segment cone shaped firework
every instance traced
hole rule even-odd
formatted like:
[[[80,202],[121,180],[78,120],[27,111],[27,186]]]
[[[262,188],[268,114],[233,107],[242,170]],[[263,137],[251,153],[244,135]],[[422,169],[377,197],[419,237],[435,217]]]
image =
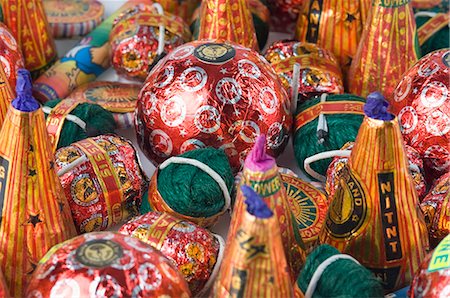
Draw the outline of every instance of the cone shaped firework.
[[[10,103],[14,96],[6,75],[3,69],[3,67],[0,67],[0,129],[2,126],[2,124],[5,118]]]
[[[258,44],[252,17],[246,0],[206,0],[202,2],[199,33],[198,39],[218,39],[231,41],[252,49],[258,50]]]
[[[291,276],[294,281],[305,258],[304,247],[301,237],[297,229],[294,229],[295,219],[290,210],[285,188],[284,187],[274,158],[266,154],[265,150],[266,138],[262,134],[256,141],[254,147],[247,157],[245,163],[241,178],[240,185],[249,185],[258,193],[274,212],[280,227],[283,243],[284,250],[289,265],[291,269]],[[239,187],[233,211],[228,237],[228,241],[236,237],[238,230],[241,226],[243,217],[239,214],[245,213],[244,198]]]
[[[244,185],[241,190],[245,197],[246,210],[232,216],[241,218],[241,222],[234,236],[228,238],[222,264],[213,290],[212,297],[293,297],[293,288],[290,280],[289,269],[283,249],[281,233],[277,219],[264,201],[255,193],[251,187]]]
[[[37,77],[51,65],[56,60],[57,56],[56,46],[51,33],[44,9],[43,4],[41,0],[0,0],[3,13],[3,21],[11,30],[14,36],[21,47],[25,60],[25,67],[31,72],[33,77]]]
[[[0,268],[5,275],[12,297],[23,297],[26,283],[37,264],[42,257],[51,247],[72,237],[76,234],[69,207],[60,183],[53,166],[53,156],[47,136],[44,115],[38,103],[31,95],[31,79],[28,71],[20,69],[17,84],[17,98],[12,102],[0,133],[0,201],[3,203],[1,207],[0,246]]]
[[[351,254],[365,267],[372,270],[376,276],[382,279],[385,290],[395,290],[406,286],[411,280],[428,248],[428,238],[424,219],[418,205],[418,196],[408,169],[408,163],[397,118],[386,112],[387,103],[379,93],[373,93],[367,99],[367,103],[364,108],[366,115],[360,129],[348,163],[343,170],[339,184],[331,203],[324,228],[319,236],[320,241],[334,246],[344,253]]]
[[[373,0],[373,4],[366,23],[357,51],[350,68],[348,77],[352,79],[348,81],[350,93],[359,95],[365,97],[370,93],[376,91],[380,91],[384,96],[389,97],[393,94],[395,88],[399,82],[403,77],[403,73],[409,69],[418,59],[420,55],[415,21],[412,9],[409,0]]]
[[[369,9],[372,0],[325,0],[321,1],[315,0],[309,0],[304,4],[304,8],[298,19],[295,38],[298,40],[315,43],[324,48],[333,52],[338,60],[345,76],[347,74],[352,60],[357,50]]]

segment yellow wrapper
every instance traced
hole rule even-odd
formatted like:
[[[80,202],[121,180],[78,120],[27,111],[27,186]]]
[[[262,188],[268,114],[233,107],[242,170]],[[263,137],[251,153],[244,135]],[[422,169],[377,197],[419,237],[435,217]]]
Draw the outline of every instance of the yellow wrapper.
[[[2,66],[1,68],[0,66],[0,127],[1,129],[6,114],[11,101],[14,97],[14,95],[13,91],[10,86],[9,82],[5,73]]]
[[[370,93],[376,91],[380,91],[387,99],[392,100],[395,88],[403,77],[403,75],[418,59],[420,51],[419,47],[415,20],[411,5],[409,0],[373,0],[373,4],[363,32],[359,46],[350,68],[348,78],[349,93],[355,94],[365,97]]]
[[[337,248],[343,253],[352,255],[364,266],[372,270],[377,277],[381,278],[384,283],[385,290],[391,291],[405,287],[409,284],[428,248],[428,240],[426,226],[418,205],[419,201],[412,179],[408,170],[408,163],[397,118],[390,121],[376,120],[365,116],[349,159],[348,165],[343,168],[338,187],[332,200],[327,216],[325,227],[319,236],[321,243],[327,243]]]
[[[307,42],[315,43],[324,48],[332,51],[338,60],[346,81],[349,68],[353,58],[356,53],[372,0],[325,0],[321,1],[315,0],[309,0],[304,3],[302,12],[299,16],[295,36],[296,40]]]
[[[0,229],[0,268],[4,274],[12,296],[17,297],[24,297],[24,290],[27,282],[39,261],[51,247],[76,235],[75,229],[68,204],[59,180],[54,169],[54,159],[50,143],[47,136],[44,114],[41,109],[31,112],[22,112],[10,106],[0,133],[0,195],[2,219]]]
[[[201,18],[198,39],[216,39],[232,41],[249,48],[256,50],[259,50],[252,16],[246,0],[206,0],[202,2],[201,11]]]
[[[223,260],[211,297],[292,297],[294,295],[289,273],[289,269],[283,249],[283,244],[277,219],[275,215],[266,219],[258,218],[245,211],[235,215],[240,218],[240,224],[233,237],[228,237]]]

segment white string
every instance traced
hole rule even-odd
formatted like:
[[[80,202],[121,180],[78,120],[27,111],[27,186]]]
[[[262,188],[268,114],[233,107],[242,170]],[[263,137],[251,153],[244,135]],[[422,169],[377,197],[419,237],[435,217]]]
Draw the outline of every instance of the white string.
[[[299,82],[300,78],[300,73],[301,67],[299,63],[295,63],[293,67],[293,75],[291,87],[292,91],[291,104],[291,111],[293,115],[296,111],[297,107]]]
[[[435,12],[424,11],[421,11],[417,12],[414,16],[416,17],[414,18],[421,17],[428,17],[432,18],[436,16],[438,14]]]
[[[311,279],[308,286],[305,294],[305,298],[311,298],[316,290],[317,284],[326,268],[332,264],[334,262],[340,259],[346,259],[351,260],[358,264],[359,265],[360,264],[357,260],[352,257],[348,255],[342,254],[338,254],[332,256],[328,258],[318,266]]]
[[[84,162],[88,161],[88,158],[84,155],[81,156],[72,162],[61,168],[57,173],[57,174],[59,177],[63,175],[71,170]]]
[[[212,272],[207,282],[204,287],[196,296],[197,297],[207,297],[206,293],[210,288],[215,281],[216,278],[222,263],[225,247],[225,242],[223,238],[219,235],[214,233],[212,233],[219,243],[219,249],[217,258]]]
[[[319,115],[318,121],[317,132],[320,130],[322,130],[326,132],[328,132],[327,122],[324,114],[321,112]],[[320,101],[321,103],[325,103],[328,95],[327,93],[323,93],[321,96]],[[318,142],[321,144],[325,141],[323,137],[318,140]]]
[[[317,161],[325,159],[339,156],[340,157],[349,157],[351,152],[351,150],[332,150],[330,151],[322,152],[309,157],[305,159],[304,164],[305,171],[310,175],[316,179],[322,182],[326,182],[326,177],[318,173],[311,168],[310,164]]]
[[[74,115],[70,114],[67,114],[65,118],[66,119],[74,123],[84,130],[85,132],[86,130],[86,123],[78,117]],[[49,114],[51,113],[52,110],[53,109],[47,106],[43,106],[42,109],[44,113]]]
[[[165,27],[163,23],[162,22],[159,26],[159,35],[158,42],[157,55],[161,55],[164,51],[165,41]],[[164,11],[162,7],[159,3],[153,3],[152,5],[157,11],[160,15],[164,15]]]
[[[229,209],[231,204],[231,198],[229,194],[228,189],[225,182],[222,177],[207,165],[197,160],[188,158],[180,157],[171,157],[162,163],[158,168],[163,169],[169,165],[174,163],[177,164],[186,164],[194,166],[202,170],[210,176],[218,184],[222,191],[225,198],[225,203],[224,207],[221,211],[225,211]]]

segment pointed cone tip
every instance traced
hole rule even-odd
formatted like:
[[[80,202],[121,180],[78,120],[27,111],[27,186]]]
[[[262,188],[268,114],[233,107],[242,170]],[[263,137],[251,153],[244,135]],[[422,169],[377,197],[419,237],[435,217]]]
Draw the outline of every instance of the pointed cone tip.
[[[367,96],[367,100],[364,106],[364,111],[365,115],[369,117],[374,119],[386,121],[390,121],[394,119],[394,116],[390,113],[388,111],[389,104],[384,97],[380,92],[372,92]]]
[[[16,92],[17,96],[12,102],[12,106],[16,109],[23,112],[32,112],[37,110],[40,108],[40,104],[37,101],[32,95],[32,83],[31,76],[29,71],[25,69],[19,69],[17,73],[17,77]]]

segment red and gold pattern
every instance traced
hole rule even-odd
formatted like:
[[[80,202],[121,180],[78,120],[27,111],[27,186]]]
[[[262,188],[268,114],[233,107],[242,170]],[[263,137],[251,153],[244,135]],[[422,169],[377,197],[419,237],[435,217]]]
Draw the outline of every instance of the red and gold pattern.
[[[409,298],[420,298],[424,297],[431,298],[435,298],[450,297],[450,236],[446,236],[440,243],[432,253],[428,254],[421,264],[419,269],[416,273],[412,282],[409,292]]]
[[[405,72],[416,62],[420,56],[415,20],[411,5],[409,0],[401,0],[397,1],[389,0],[374,0],[373,4],[362,35],[359,46],[351,65],[348,77],[349,91],[350,93],[366,97],[370,92],[379,91],[390,101],[392,101],[395,88]]]
[[[430,191],[421,204],[421,208],[424,213],[429,233],[431,246],[433,247],[446,236],[450,234],[450,172],[449,172],[438,179]]]
[[[3,71],[6,76],[10,86],[15,94],[15,89],[17,77],[17,72],[19,68],[24,68],[24,59],[22,55],[21,50],[10,30],[2,23],[0,23],[0,62],[3,67]],[[0,118],[0,128],[2,122]]]
[[[306,0],[267,0],[268,4],[270,8],[271,16],[270,15],[271,23],[271,30],[277,32],[290,33],[294,33],[295,29],[295,23],[302,9],[302,4],[304,4]]]
[[[450,83],[449,79],[450,61],[450,49],[443,49],[431,53],[423,57],[406,73],[395,90],[392,102],[392,109],[397,116],[402,127],[402,132],[405,143],[416,149],[424,159],[427,175],[437,177],[450,170]]]
[[[414,8],[423,9],[428,9],[439,5],[444,1],[442,0],[412,0],[412,5]]]
[[[178,155],[187,151],[208,146],[224,149],[233,168],[237,173],[259,134],[266,134],[269,153],[277,157],[283,150],[287,143],[292,121],[289,98],[269,64],[256,52],[233,43],[208,41],[193,41],[177,48],[166,56],[152,71],[148,77],[139,96],[136,113],[136,129],[138,142],[146,155],[156,165],[169,157]]]
[[[159,0],[158,3],[163,7],[164,11],[166,11],[177,16],[178,16],[183,19],[184,22],[188,23],[190,22],[195,10],[198,6],[200,4],[201,0]]]
[[[335,55],[343,72],[345,80],[353,58],[356,53],[371,4],[372,0],[307,0],[304,5],[302,12],[298,19],[295,37],[298,41],[314,43],[321,47],[330,51]]]
[[[290,95],[292,91],[293,69],[295,63],[300,63],[300,74],[298,91],[300,100],[303,101],[315,95],[319,95],[323,93],[336,94],[340,94],[344,92],[342,73],[337,60],[331,52],[331,51],[321,48],[316,45],[311,43],[291,41],[280,41],[274,43],[266,52],[265,56],[279,77],[285,89],[286,89]]]
[[[391,291],[402,288],[410,283],[414,273],[418,268],[428,248],[428,239],[426,227],[422,212],[420,210],[418,196],[408,170],[407,159],[397,118],[390,121],[384,121],[365,117],[360,129],[349,159],[348,165],[344,166],[337,189],[330,205],[325,226],[319,237],[321,243],[327,243],[337,248],[340,252],[352,255],[364,266],[373,271],[375,275],[381,279],[386,291]]]
[[[446,12],[448,13],[438,13],[418,29],[418,35],[419,43],[421,46],[431,37],[443,28],[447,26],[449,26],[450,20],[450,12]]]
[[[137,239],[117,233],[107,232],[97,232],[79,236],[54,247],[43,257],[35,271],[28,286],[26,294],[26,298],[48,298],[57,296],[64,297],[174,297],[187,298],[191,296],[188,286],[180,273],[167,258],[151,246]]]
[[[269,218],[257,218],[246,211],[241,197],[242,210],[234,213],[232,221],[240,223],[230,238],[230,231],[221,267],[212,292],[211,297],[293,297],[293,288],[290,274],[289,265],[283,250],[283,242],[282,237],[283,233],[280,229],[276,215],[273,215]]]
[[[147,178],[143,173],[137,159],[137,154],[130,142],[116,135],[103,135],[87,139],[74,143],[70,146],[61,148],[56,152],[56,168],[69,203],[77,231],[81,233],[104,230],[113,225],[121,223],[137,215],[142,198],[147,186]]]
[[[191,35],[188,25],[184,23],[182,19],[169,13],[159,14],[153,9],[144,7],[143,10],[136,12],[132,11],[129,15],[125,14],[115,22],[110,34],[110,41],[112,48],[112,65],[119,74],[123,75],[129,79],[144,81],[148,74],[150,67],[156,62],[159,36],[159,26],[164,25],[165,29],[164,42],[164,52],[168,53],[175,48],[180,45],[191,40]]]
[[[4,72],[4,68],[0,66],[0,129],[2,126],[3,122],[5,119],[11,100],[15,97],[15,93],[11,88],[10,84],[6,75]]]
[[[4,272],[12,297],[23,297],[25,286],[38,262],[51,247],[76,235],[69,207],[61,185],[54,169],[54,159],[50,144],[47,136],[44,115],[41,109],[31,112],[22,112],[10,106],[9,110],[0,133],[0,199],[2,203],[2,217],[0,229],[0,254],[1,258],[0,269]]]
[[[4,22],[12,32],[18,43],[21,47],[25,60],[25,67],[31,72],[33,77],[37,77],[47,69],[56,60],[57,56],[56,46],[53,39],[43,6],[42,0],[1,0],[0,2],[2,9]]]
[[[219,240],[211,233],[207,230],[190,222],[181,220],[166,213],[154,212],[150,212],[132,220],[121,227],[119,233],[133,237],[149,244],[159,251],[176,265],[178,269],[183,275],[188,284],[192,294],[195,296],[200,293],[203,289],[208,290],[207,282],[209,285],[213,280],[213,271],[217,271],[216,267],[220,266],[219,254],[221,249]]]
[[[8,287],[7,287],[5,278],[1,270],[0,271],[0,297],[9,298],[10,296]]]
[[[246,0],[206,0],[202,2],[200,13],[201,14],[198,40],[207,39],[214,39],[234,42],[241,45],[254,50],[258,50],[259,49],[252,17],[249,7]]]

